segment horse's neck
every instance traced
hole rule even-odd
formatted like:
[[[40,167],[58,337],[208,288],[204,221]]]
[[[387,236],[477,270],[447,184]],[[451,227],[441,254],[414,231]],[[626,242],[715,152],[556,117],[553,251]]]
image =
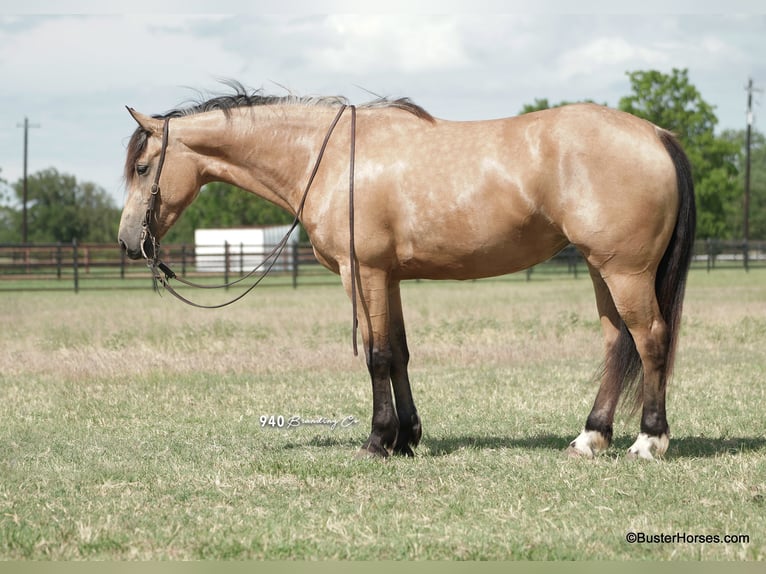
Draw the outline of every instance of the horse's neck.
[[[251,192],[295,214],[312,167],[333,116],[337,110],[318,107],[284,106],[277,109],[270,106],[234,109],[228,119],[221,113],[202,114],[187,123],[187,128],[182,136],[186,145],[197,153],[204,182],[223,181]]]

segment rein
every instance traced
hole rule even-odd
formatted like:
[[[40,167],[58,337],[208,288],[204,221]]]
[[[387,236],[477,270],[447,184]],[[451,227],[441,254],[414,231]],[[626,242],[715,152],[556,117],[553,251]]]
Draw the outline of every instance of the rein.
[[[151,223],[155,215],[155,205],[160,192],[160,177],[164,165],[169,136],[169,117],[164,120],[161,149],[157,168],[141,230],[140,242],[142,254],[156,282],[160,284],[175,297],[186,304],[199,308],[212,309],[219,309],[235,303],[251,292],[268,274],[285,248],[291,234],[299,224],[307,197],[319,169],[327,146],[337,124],[346,109],[351,108],[350,166],[349,175],[349,228],[350,232],[349,251],[351,278],[351,294],[353,319],[352,328],[353,354],[358,356],[357,339],[358,326],[356,293],[357,276],[358,270],[354,240],[354,177],[356,126],[356,107],[352,105],[342,105],[328,129],[299,204],[293,221],[285,236],[265,258],[255,268],[239,279],[220,285],[202,285],[178,276],[159,256],[160,244],[151,230]],[[168,282],[173,279],[188,286],[204,289],[220,289],[235,285],[253,276],[262,269],[259,278],[242,293],[229,301],[214,305],[205,305],[194,302],[181,295]],[[152,248],[151,257],[146,251],[145,246],[148,240]]]

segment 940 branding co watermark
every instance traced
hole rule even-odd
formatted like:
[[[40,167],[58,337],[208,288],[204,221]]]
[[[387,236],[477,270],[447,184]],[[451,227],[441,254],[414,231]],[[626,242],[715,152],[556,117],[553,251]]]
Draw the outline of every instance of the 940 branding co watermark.
[[[264,414],[259,417],[260,426],[263,428],[284,429],[294,429],[303,426],[309,426],[324,427],[332,430],[348,428],[355,426],[361,421],[352,415],[347,416],[341,419],[324,417],[325,416],[311,417],[303,417],[296,415],[289,416],[279,415],[270,415]]]

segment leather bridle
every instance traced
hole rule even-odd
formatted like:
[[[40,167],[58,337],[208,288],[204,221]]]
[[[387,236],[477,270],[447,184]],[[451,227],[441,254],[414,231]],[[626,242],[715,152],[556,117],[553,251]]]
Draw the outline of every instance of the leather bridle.
[[[354,181],[355,161],[356,107],[352,105],[342,105],[329,128],[323,142],[297,209],[294,220],[285,236],[262,262],[246,275],[229,283],[214,286],[198,284],[177,276],[159,257],[160,244],[151,229],[155,214],[157,200],[160,194],[160,180],[168,146],[170,118],[165,118],[163,128],[160,154],[143,221],[140,239],[141,252],[155,280],[174,296],[185,303],[196,307],[212,309],[225,307],[241,299],[256,287],[267,275],[286,246],[291,234],[299,224],[307,197],[320,166],[327,146],[337,124],[347,108],[351,110],[349,178],[349,262],[351,277],[351,293],[353,320],[352,328],[353,354],[358,355],[357,342],[358,319],[357,314],[357,289],[358,273],[354,237]],[[192,301],[182,296],[170,285],[169,280],[174,279],[189,286],[206,289],[226,288],[239,283],[257,273],[262,268],[259,278],[241,294],[225,303],[214,305],[203,305]],[[146,251],[147,241],[151,247],[151,257]]]
[[[150,263],[156,263],[158,260],[159,243],[151,230],[152,219],[154,218],[155,205],[160,191],[160,179],[165,160],[169,134],[169,124],[170,118],[166,118],[163,127],[160,155],[154,180],[152,184],[145,214],[142,224],[142,228],[140,238],[140,246],[143,257]],[[145,246],[147,240],[150,241],[152,248],[152,255],[151,257],[146,253]]]

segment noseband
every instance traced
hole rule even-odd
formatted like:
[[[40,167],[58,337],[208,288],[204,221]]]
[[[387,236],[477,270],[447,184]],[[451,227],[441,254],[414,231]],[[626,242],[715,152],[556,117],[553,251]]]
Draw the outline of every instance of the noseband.
[[[318,171],[327,146],[337,124],[346,109],[351,108],[349,183],[349,259],[351,286],[351,295],[353,319],[352,326],[353,333],[352,338],[354,355],[358,355],[357,342],[358,319],[357,314],[357,285],[358,265],[356,259],[354,236],[354,183],[355,161],[356,107],[352,105],[342,105],[330,126],[320,148],[319,153],[297,209],[294,220],[285,236],[262,262],[246,275],[227,284],[211,286],[198,284],[177,276],[159,257],[160,244],[151,228],[155,215],[156,202],[160,192],[160,179],[165,160],[168,143],[170,117],[164,120],[160,155],[146,210],[142,224],[140,239],[141,252],[156,281],[179,300],[196,307],[213,309],[227,306],[241,299],[256,287],[272,268],[286,246],[291,234],[299,224],[307,196]],[[259,278],[240,295],[224,303],[216,305],[201,305],[182,296],[169,284],[169,280],[174,279],[189,286],[207,289],[229,288],[252,276],[264,266]],[[152,252],[150,257],[145,248],[147,241],[150,243]]]

